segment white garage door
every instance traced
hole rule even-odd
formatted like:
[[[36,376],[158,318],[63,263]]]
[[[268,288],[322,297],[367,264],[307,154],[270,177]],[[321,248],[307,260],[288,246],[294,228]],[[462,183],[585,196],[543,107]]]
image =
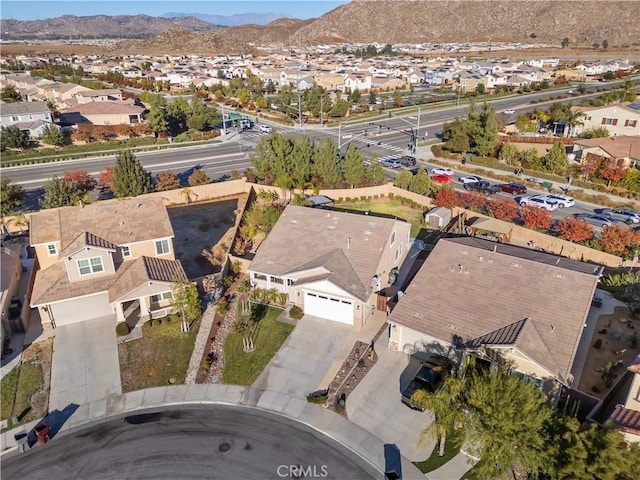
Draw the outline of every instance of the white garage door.
[[[100,294],[84,297],[77,299],[51,304],[51,309],[55,323],[57,327],[104,316],[114,315],[108,299],[108,293],[105,292]]]
[[[304,303],[304,313],[314,316],[331,320],[350,325],[353,325],[353,302],[315,293],[305,292]]]

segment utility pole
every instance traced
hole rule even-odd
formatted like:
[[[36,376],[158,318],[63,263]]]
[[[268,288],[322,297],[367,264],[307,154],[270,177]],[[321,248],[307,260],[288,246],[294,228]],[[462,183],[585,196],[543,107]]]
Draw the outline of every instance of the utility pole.
[[[320,117],[320,119],[321,129],[323,126],[323,118],[322,120],[323,112],[323,97],[321,93]]]
[[[298,105],[298,113],[299,127],[302,128],[302,124],[301,109],[301,95],[299,91],[298,92],[298,100],[299,98]]]
[[[226,131],[226,123],[224,109],[224,103],[221,107],[222,113],[223,135],[226,139],[227,132]]]

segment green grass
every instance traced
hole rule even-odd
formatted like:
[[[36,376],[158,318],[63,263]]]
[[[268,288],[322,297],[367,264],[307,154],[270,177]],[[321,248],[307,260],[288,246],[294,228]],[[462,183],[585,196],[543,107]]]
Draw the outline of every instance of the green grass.
[[[388,200],[383,202],[370,202],[346,203],[333,206],[331,209],[354,212],[369,212],[374,215],[389,218],[395,218],[409,222],[412,226],[410,236],[416,239],[422,227],[422,222],[424,217],[422,209],[415,209],[404,205],[394,200]]]
[[[250,353],[243,352],[243,343],[241,334],[233,332],[227,337],[224,350],[225,358],[225,367],[223,373],[223,382],[228,384],[251,385],[257,378],[280,348],[295,326],[280,322],[276,320],[283,310],[259,305],[252,305],[252,318],[256,324],[254,338],[254,351]]]
[[[15,368],[2,379],[0,387],[1,389],[1,415],[2,420],[9,420],[8,428],[12,428],[16,426],[11,421],[12,416],[20,416],[26,412],[20,422],[23,423],[36,419],[42,412],[37,412],[32,410],[31,400],[35,393],[43,387],[44,383],[43,371],[42,366],[38,363],[30,361],[26,361],[20,366]]]
[[[15,398],[18,385],[20,371],[20,367],[16,367],[3,377],[0,383],[0,420],[10,420],[14,412]]]
[[[463,430],[456,430],[453,435],[452,435],[446,439],[445,448],[445,454],[441,458],[438,454],[439,446],[437,442],[429,458],[421,462],[414,462],[414,465],[423,473],[427,473],[437,469],[449,461],[458,454],[463,443],[464,439],[464,434]]]
[[[162,319],[162,324],[157,324],[155,319],[152,327],[149,321],[143,325],[143,338],[118,345],[123,393],[147,388],[169,385],[169,379],[174,379],[176,384],[184,383],[188,366],[200,323],[198,320],[186,334],[181,331],[181,321],[173,316]]]

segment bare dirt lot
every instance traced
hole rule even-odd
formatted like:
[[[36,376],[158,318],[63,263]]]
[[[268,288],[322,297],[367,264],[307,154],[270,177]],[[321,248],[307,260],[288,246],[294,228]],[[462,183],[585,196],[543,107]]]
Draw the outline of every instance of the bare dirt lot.
[[[176,258],[181,261],[187,275],[191,279],[198,278],[219,271],[219,267],[214,266],[209,260],[202,255],[203,250],[211,251],[215,245],[221,244],[227,253],[232,243],[237,218],[246,203],[246,195],[241,195],[204,203],[195,203],[184,206],[168,207],[168,212],[175,236],[174,243]]]

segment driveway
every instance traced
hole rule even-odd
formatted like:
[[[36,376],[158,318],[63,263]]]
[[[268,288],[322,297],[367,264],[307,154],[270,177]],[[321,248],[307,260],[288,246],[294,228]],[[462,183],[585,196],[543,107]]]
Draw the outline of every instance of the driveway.
[[[377,345],[378,361],[355,389],[347,398],[346,407],[348,418],[353,422],[369,431],[385,442],[395,444],[400,448],[401,454],[411,461],[424,461],[429,457],[435,445],[434,441],[420,442],[420,433],[429,425],[433,418],[430,412],[421,412],[411,409],[401,402],[401,389],[411,381],[419,365],[419,360],[404,353],[388,350],[382,336]]]
[[[116,323],[113,315],[61,327],[56,329],[52,362],[49,407],[50,412],[56,409],[62,410],[70,404],[84,404],[106,398],[110,395],[122,393],[115,328]]]
[[[340,323],[305,315],[303,319],[299,320],[295,328],[285,343],[263,372],[254,383],[253,387],[272,390],[291,396],[304,397],[311,392],[316,390],[335,361],[339,359],[341,364],[353,344],[352,340],[354,328]],[[321,388],[328,388],[328,384]]]

